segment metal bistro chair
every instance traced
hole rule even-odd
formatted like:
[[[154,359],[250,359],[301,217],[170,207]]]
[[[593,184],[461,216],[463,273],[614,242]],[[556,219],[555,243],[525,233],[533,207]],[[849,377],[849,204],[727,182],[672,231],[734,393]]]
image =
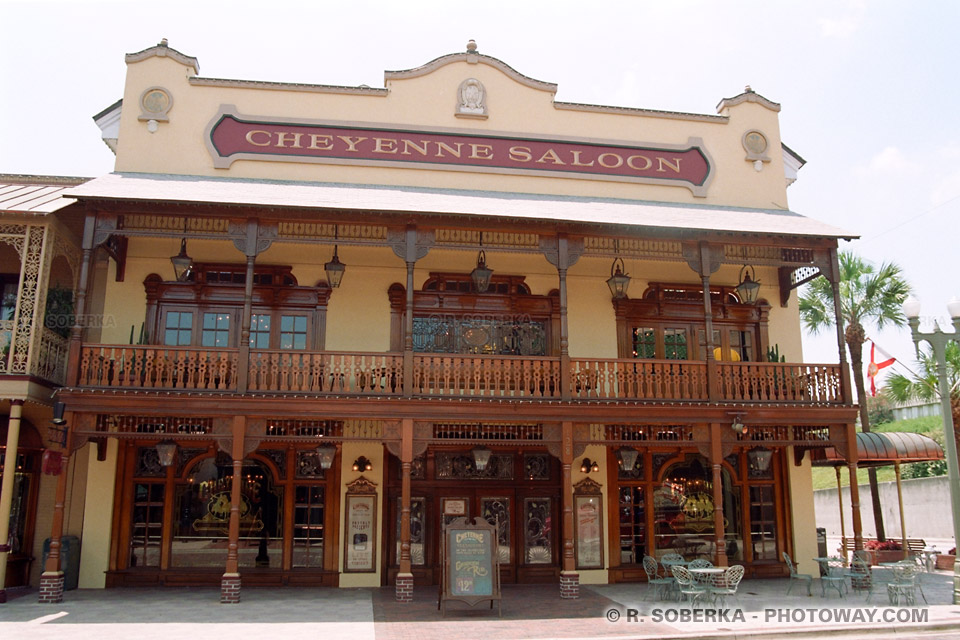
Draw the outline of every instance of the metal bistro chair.
[[[688,600],[694,608],[702,597],[709,594],[709,589],[698,584],[687,568],[680,565],[672,565],[672,572],[678,586],[681,597]]]
[[[673,578],[667,577],[660,577],[658,570],[658,564],[656,559],[651,556],[644,556],[642,563],[643,569],[647,576],[647,588],[645,595],[650,594],[652,589],[653,597],[660,597],[658,594],[665,596],[668,591],[672,589],[674,582]]]
[[[711,568],[714,566],[712,562],[706,559],[702,558],[697,558],[689,563],[687,566],[688,569]]]
[[[855,557],[849,570],[845,572],[845,576],[850,578],[850,587],[853,592],[861,592],[866,591],[869,595],[872,590],[872,574],[869,562]]]
[[[841,598],[846,590],[846,580],[845,569],[841,560],[831,560],[822,564],[826,569],[826,574],[821,576],[821,593],[822,597],[826,597],[826,591],[828,588],[836,590]]]
[[[725,598],[732,595],[739,602],[737,595],[738,587],[745,573],[745,569],[743,565],[734,565],[727,568],[725,572],[717,577],[716,581],[708,589],[715,605],[719,599],[721,606],[725,603]]]
[[[811,590],[813,577],[808,574],[799,574],[790,556],[784,551],[782,555],[785,562],[788,567],[790,574],[787,595],[789,595],[795,580],[805,581],[809,597],[813,595]]]
[[[918,589],[926,604],[927,600],[920,585],[920,578],[922,571],[917,565],[910,562],[906,562],[893,568],[894,576],[894,581],[887,584],[887,592],[891,604],[898,606],[902,604],[909,605],[916,605],[915,593]]]

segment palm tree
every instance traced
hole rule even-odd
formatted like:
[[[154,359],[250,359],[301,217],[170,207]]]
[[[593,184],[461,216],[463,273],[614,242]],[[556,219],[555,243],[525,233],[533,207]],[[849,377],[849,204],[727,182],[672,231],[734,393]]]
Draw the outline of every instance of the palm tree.
[[[908,377],[901,374],[894,374],[887,379],[884,390],[890,398],[898,402],[903,402],[919,400],[924,401],[939,401],[939,394],[937,364],[930,349],[921,350],[919,362],[920,372]],[[945,351],[947,370],[947,383],[950,390],[950,401],[951,413],[955,427],[960,426],[960,345],[955,341],[947,343]],[[955,436],[960,450],[960,435],[955,430]]]
[[[863,372],[862,347],[868,337],[863,323],[873,323],[879,330],[888,325],[905,326],[906,319],[902,311],[902,304],[910,293],[910,286],[902,276],[901,268],[892,263],[884,263],[878,268],[853,253],[842,251],[838,253],[839,271],[839,295],[842,320],[845,326],[844,339],[848,349],[859,406],[861,425],[863,432],[870,432]],[[815,334],[835,324],[832,284],[825,278],[818,278],[807,284],[799,299],[799,308],[802,321],[807,330]],[[872,498],[873,510],[878,539],[885,539],[875,467],[867,469]]]

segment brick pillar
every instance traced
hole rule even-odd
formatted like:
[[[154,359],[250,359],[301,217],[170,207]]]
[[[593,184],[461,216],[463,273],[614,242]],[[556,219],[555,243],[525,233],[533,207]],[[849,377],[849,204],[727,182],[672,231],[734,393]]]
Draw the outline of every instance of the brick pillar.
[[[238,604],[240,601],[241,579],[239,574],[224,574],[221,581],[221,595],[220,600],[221,604]]]
[[[579,573],[577,572],[562,571],[560,575],[560,583],[561,599],[579,599]]]
[[[44,572],[41,576],[40,581],[38,602],[42,604],[48,604],[59,603],[63,601],[64,579],[64,574],[61,570],[54,572]]]
[[[412,573],[399,573],[396,577],[395,589],[396,593],[396,602],[409,603],[413,601],[413,595],[414,579]]]

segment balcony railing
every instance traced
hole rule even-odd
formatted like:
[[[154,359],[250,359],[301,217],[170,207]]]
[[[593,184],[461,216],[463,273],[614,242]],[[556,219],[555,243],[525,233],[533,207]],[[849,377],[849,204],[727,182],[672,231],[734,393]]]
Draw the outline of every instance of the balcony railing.
[[[39,377],[61,385],[65,383],[68,351],[68,339],[57,334],[47,328],[42,328],[39,353],[33,363],[31,372]]]
[[[843,404],[840,365],[728,362],[716,362],[713,396],[707,364],[703,361],[571,358],[567,394],[563,392],[560,358],[480,355],[414,354],[409,390],[404,388],[403,353],[312,352],[284,350],[250,350],[246,374],[246,391],[324,395],[422,396],[592,400],[704,401],[760,403]],[[83,345],[79,365],[79,387],[235,391],[239,390],[240,350],[128,345]]]

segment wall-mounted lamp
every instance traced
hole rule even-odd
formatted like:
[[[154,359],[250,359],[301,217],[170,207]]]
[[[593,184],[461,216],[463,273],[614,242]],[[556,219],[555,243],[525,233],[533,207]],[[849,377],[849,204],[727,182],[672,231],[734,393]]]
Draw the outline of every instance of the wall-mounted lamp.
[[[739,279],[740,283],[736,286],[736,290],[742,302],[746,304],[754,304],[757,299],[760,286],[760,282],[756,279],[754,267],[745,264],[741,269]]]
[[[316,448],[320,468],[324,470],[329,470],[332,466],[336,452],[336,446],[331,444],[323,444]]]
[[[329,285],[333,288],[337,288],[340,286],[346,267],[339,259],[338,254],[338,225],[335,225],[335,248],[333,257],[331,261],[325,263],[324,267]]]
[[[160,442],[156,445],[156,450],[158,454],[160,464],[165,468],[172,465],[177,451],[177,444],[171,440],[167,439]]]
[[[631,279],[625,272],[625,265],[621,257],[616,257],[611,266],[611,277],[606,281],[614,299],[622,299],[626,297],[629,284]]]
[[[493,271],[486,266],[485,257],[485,251],[482,249],[483,235],[480,231],[480,249],[478,253],[477,261],[477,265],[471,273],[471,277],[476,289],[480,294],[488,290]]]
[[[748,428],[743,422],[740,415],[735,415],[731,427],[734,432],[744,435],[748,432]]]
[[[176,280],[180,282],[186,281],[189,277],[194,265],[193,260],[186,252],[187,219],[184,217],[184,236],[181,241],[180,251],[177,255],[170,258],[173,265]]]
[[[621,447],[617,452],[618,457],[622,468],[626,471],[632,471],[635,467],[639,453],[635,448],[629,447]]]
[[[582,461],[580,469],[582,473],[586,474],[599,471],[599,465],[597,461],[592,461],[588,458],[584,457]]]
[[[765,473],[769,470],[772,459],[773,451],[764,447],[758,447],[748,451],[748,464],[751,470],[756,474],[761,474]]]
[[[360,455],[354,462],[352,466],[353,471],[357,471],[361,472],[368,471],[372,470],[372,462],[365,457]]]
[[[57,444],[61,447],[65,447],[68,430],[66,426],[65,411],[65,403],[61,402],[55,402],[53,410],[53,416],[50,421],[53,426],[48,428],[48,435],[51,442]]]
[[[471,452],[476,470],[482,473],[486,468],[490,460],[492,452],[488,447],[481,446],[479,447],[475,447]]]

